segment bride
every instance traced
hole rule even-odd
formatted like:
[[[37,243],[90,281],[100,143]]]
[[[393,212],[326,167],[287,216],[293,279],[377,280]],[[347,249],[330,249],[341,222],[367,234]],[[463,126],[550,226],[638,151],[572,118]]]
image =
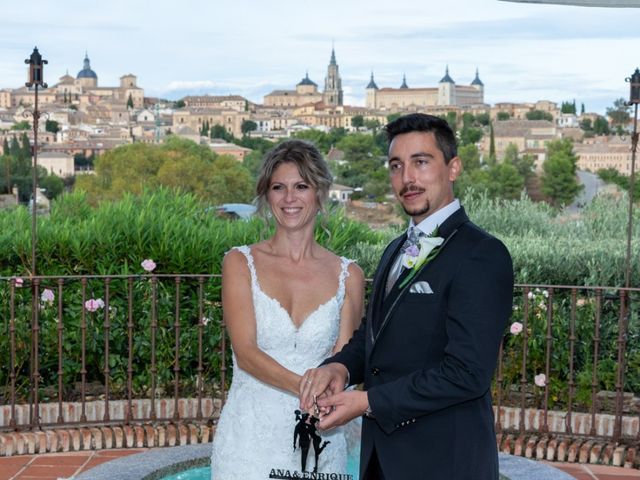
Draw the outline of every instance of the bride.
[[[359,324],[363,309],[364,279],[362,270],[350,260],[337,256],[317,243],[314,236],[316,218],[328,196],[332,177],[321,154],[312,144],[299,140],[289,140],[278,145],[266,154],[257,185],[258,210],[275,220],[275,235],[254,245],[236,247],[225,255],[222,270],[222,297],[224,316],[232,344],[234,367],[233,381],[215,433],[212,456],[212,480],[261,480],[271,478],[302,478],[302,471],[347,474],[347,434],[340,428],[327,432],[316,432],[313,417],[299,411],[298,395],[302,374],[342,348]]]

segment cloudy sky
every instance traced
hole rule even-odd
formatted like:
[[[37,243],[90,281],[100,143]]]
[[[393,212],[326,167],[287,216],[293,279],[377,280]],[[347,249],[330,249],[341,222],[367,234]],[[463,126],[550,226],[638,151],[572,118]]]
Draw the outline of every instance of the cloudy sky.
[[[25,83],[27,68],[24,62],[36,45],[48,62],[44,79],[53,86],[64,73],[78,74],[86,51],[102,86],[116,85],[121,74],[135,73],[146,95],[175,99],[187,94],[239,94],[262,104],[263,95],[275,89],[291,89],[307,73],[322,88],[333,44],[343,81],[346,104],[364,105],[364,89],[373,70],[378,87],[398,87],[405,73],[409,87],[435,87],[447,66],[457,84],[470,84],[478,67],[485,89],[485,101],[491,104],[504,101],[529,102],[540,100],[584,102],[587,110],[602,113],[618,97],[628,97],[628,84],[624,81],[640,63],[640,9],[593,8],[504,2],[497,0],[330,0],[316,1],[298,0],[172,1],[112,0],[105,2],[32,0],[28,3],[5,2],[0,28],[0,88],[15,88]]]

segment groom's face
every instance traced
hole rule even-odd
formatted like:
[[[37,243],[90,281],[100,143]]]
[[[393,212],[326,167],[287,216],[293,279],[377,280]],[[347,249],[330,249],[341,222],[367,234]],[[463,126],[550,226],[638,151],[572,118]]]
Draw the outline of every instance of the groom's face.
[[[415,132],[396,135],[390,145],[389,152],[389,168],[391,184],[395,194],[407,214],[411,216],[416,224],[454,200],[453,183],[461,171],[461,163],[458,157],[454,157],[447,165],[444,160],[444,156],[437,144],[435,136],[432,132]]]

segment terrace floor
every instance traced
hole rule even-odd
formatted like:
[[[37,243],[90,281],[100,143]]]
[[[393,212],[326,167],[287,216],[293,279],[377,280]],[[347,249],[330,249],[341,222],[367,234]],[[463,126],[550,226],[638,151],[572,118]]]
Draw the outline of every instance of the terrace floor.
[[[0,458],[0,480],[55,480],[68,478],[88,470],[102,463],[129,455],[150,450],[146,448],[132,448],[130,449],[117,449],[30,455],[22,455]],[[636,470],[610,466],[552,463],[551,465],[573,476],[578,480],[640,480],[640,471]]]

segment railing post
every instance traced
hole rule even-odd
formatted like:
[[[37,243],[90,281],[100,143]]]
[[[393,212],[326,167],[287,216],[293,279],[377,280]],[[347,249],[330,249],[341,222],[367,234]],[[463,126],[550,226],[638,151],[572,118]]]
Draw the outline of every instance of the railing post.
[[[151,365],[150,369],[151,375],[151,407],[150,416],[152,421],[157,420],[156,407],[156,384],[157,380],[156,353],[156,338],[158,325],[157,320],[156,304],[157,298],[157,277],[152,274],[151,281],[152,292],[151,305]]]
[[[594,337],[593,342],[594,348],[592,369],[591,396],[591,423],[590,436],[596,436],[596,410],[598,379],[597,371],[599,354],[600,340],[600,329],[602,301],[602,289],[597,289],[595,294],[596,296],[596,306],[594,332]]]
[[[528,341],[528,328],[529,306],[529,297],[530,288],[525,286],[523,290],[523,331],[522,354],[522,359],[520,383],[521,404],[520,409],[520,415],[519,432],[522,433],[526,430],[525,420],[526,398],[527,376],[527,363]]]
[[[127,289],[128,307],[127,323],[128,345],[128,354],[127,377],[127,408],[126,423],[129,424],[133,419],[132,405],[133,373],[133,330],[134,326],[133,321],[133,278],[128,276],[127,281],[128,291]]]
[[[176,276],[175,281],[175,305],[174,328],[175,339],[174,358],[174,409],[173,420],[180,420],[179,403],[179,389],[180,367],[180,357],[179,353],[180,347],[180,290],[181,280],[180,276]]]
[[[496,382],[497,386],[497,395],[496,416],[496,420],[495,429],[497,433],[502,433],[502,417],[501,413],[502,397],[502,389],[503,375],[502,370],[503,362],[503,358],[504,340],[505,336],[504,335],[500,343],[498,355],[498,361]]]
[[[549,433],[548,420],[548,409],[549,391],[550,371],[550,367],[552,344],[553,338],[552,334],[553,312],[553,301],[554,291],[552,287],[548,288],[547,309],[547,321],[546,344],[545,369],[545,374],[546,380],[544,397],[543,424],[540,430],[544,433]]]
[[[87,375],[86,362],[86,335],[87,331],[86,314],[86,296],[87,278],[83,276],[81,279],[82,292],[81,309],[81,321],[80,325],[81,333],[81,371],[80,369],[81,377],[81,420],[83,423],[87,421],[86,410],[86,379]]]
[[[58,361],[58,411],[57,424],[64,424],[63,411],[63,379],[64,375],[63,364],[63,331],[64,327],[63,314],[63,289],[64,279],[60,278],[58,280],[58,310],[57,333]]]
[[[16,357],[16,340],[15,336],[16,332],[15,319],[15,290],[16,286],[15,279],[12,279],[10,283],[10,314],[9,325],[10,347],[10,363],[9,367],[10,385],[11,411],[11,416],[9,424],[14,430],[16,427]]]
[[[626,303],[627,297],[627,291],[621,288],[620,293],[620,312],[618,324],[617,355],[616,394],[615,418],[613,439],[616,443],[620,440],[622,432],[622,418],[623,404],[624,382],[625,357],[627,318],[628,311]]]
[[[109,289],[110,283],[110,279],[108,276],[105,280],[105,296],[104,319],[104,376],[105,398],[105,402],[104,421],[109,423],[110,419],[109,405],[110,389],[110,367],[109,363],[110,337],[110,330],[111,326],[110,321],[110,293]]]
[[[221,334],[220,332],[221,339],[221,343],[220,347],[221,351],[221,366],[220,370],[221,376],[221,407],[223,407],[225,403],[226,399],[226,369],[227,371],[226,362],[226,325],[224,319],[224,315],[222,315],[220,325],[221,323]],[[221,302],[217,302],[216,305],[221,307]]]
[[[39,322],[39,315],[40,279],[33,277],[32,296],[32,343],[31,347],[32,367],[31,373],[32,383],[32,399],[30,417],[30,425],[32,429],[40,427],[39,394],[39,333],[40,329]]]
[[[575,332],[576,314],[577,292],[577,288],[571,288],[571,310],[570,317],[569,356],[569,377],[568,382],[569,388],[567,406],[568,411],[565,421],[565,425],[566,433],[571,434],[572,432],[572,407],[575,388],[574,373],[574,365],[575,345],[576,337]]]
[[[197,324],[198,334],[198,355],[197,378],[197,411],[196,418],[200,421],[203,417],[202,405],[203,389],[203,346],[204,318],[204,309],[203,305],[204,295],[204,277],[200,276],[198,278],[198,320]]]

